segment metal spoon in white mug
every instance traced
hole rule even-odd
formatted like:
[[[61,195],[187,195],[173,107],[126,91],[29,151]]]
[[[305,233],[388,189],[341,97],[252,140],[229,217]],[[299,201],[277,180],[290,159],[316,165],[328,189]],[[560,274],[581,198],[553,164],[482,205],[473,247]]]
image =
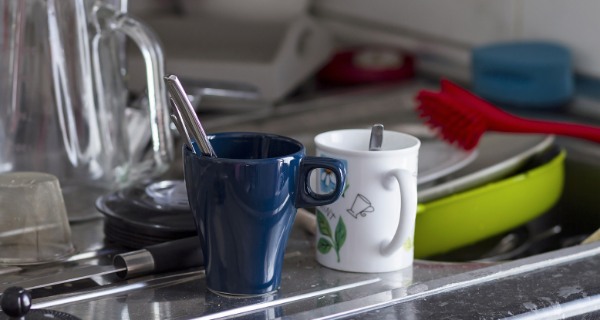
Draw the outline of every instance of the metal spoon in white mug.
[[[383,139],[384,126],[381,124],[377,124],[373,125],[370,138],[369,151],[381,151]]]

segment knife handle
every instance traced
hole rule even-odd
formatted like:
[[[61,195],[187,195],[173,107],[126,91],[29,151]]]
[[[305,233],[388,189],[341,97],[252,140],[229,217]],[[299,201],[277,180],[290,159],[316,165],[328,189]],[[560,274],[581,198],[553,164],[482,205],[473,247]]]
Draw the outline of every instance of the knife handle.
[[[122,254],[116,255],[113,260],[115,268],[120,269],[124,268],[126,269],[115,274],[122,279],[127,279],[152,274],[175,271],[204,265],[204,260],[199,237],[194,236],[186,238],[167,242],[147,247],[143,249]]]
[[[154,273],[159,273],[180,270],[204,265],[204,259],[199,236],[192,236],[194,237],[185,238],[151,246],[146,248],[151,254],[154,260]]]

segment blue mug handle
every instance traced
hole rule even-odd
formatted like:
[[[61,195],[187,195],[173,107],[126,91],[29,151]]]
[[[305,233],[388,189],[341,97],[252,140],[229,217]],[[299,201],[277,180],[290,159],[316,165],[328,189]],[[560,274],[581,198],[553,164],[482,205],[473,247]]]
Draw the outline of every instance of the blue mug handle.
[[[299,168],[299,179],[297,187],[296,203],[295,207],[297,208],[321,206],[333,203],[342,195],[346,176],[346,169],[343,163],[336,159],[325,157],[317,157],[307,156],[302,159]],[[319,168],[330,169],[335,174],[336,182],[336,186],[332,193],[326,194],[320,194],[316,193],[311,189],[309,176],[311,171]]]

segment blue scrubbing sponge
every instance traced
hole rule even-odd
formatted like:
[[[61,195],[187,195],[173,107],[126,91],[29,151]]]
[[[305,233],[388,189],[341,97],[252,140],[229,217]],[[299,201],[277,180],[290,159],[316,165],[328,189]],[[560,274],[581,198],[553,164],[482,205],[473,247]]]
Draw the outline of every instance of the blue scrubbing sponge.
[[[481,97],[492,102],[502,105],[533,108],[550,108],[565,104],[572,96],[574,89],[574,81],[571,54],[567,48],[556,44],[544,42],[511,42],[485,46],[472,50],[472,75],[474,92]]]

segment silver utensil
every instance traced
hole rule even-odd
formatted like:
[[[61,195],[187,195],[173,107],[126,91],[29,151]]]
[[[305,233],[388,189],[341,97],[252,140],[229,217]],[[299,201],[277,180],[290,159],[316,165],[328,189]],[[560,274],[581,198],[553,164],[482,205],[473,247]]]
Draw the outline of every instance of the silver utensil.
[[[186,140],[186,144],[190,150],[194,153],[198,153],[196,149],[198,147],[194,144],[192,144],[192,142],[186,127],[183,124],[183,120],[182,122],[181,115],[177,107],[175,107],[175,103],[174,103],[171,98],[171,104],[173,108],[174,113],[170,115],[170,117],[172,121],[175,125],[180,135]]]
[[[374,125],[373,125],[370,138],[369,151],[380,151],[382,147],[383,138],[384,126],[381,124],[376,124]]]
[[[164,79],[167,89],[169,92],[174,103],[174,107],[178,110],[181,117],[181,124],[187,131],[190,137],[191,143],[197,143],[201,153],[205,156],[216,158],[217,157],[204,131],[192,105],[189,100],[187,95],[178,78],[174,75],[165,75]]]
[[[20,281],[11,281],[11,277],[7,275],[0,284],[0,294],[9,287],[16,286],[22,287],[28,290],[80,280],[102,275],[115,274],[122,279],[128,279],[148,275],[176,271],[189,268],[202,266],[204,261],[198,236],[188,237],[151,246],[138,250],[115,255],[112,265],[80,265],[75,267],[52,271],[48,274],[40,276],[32,276]]]

